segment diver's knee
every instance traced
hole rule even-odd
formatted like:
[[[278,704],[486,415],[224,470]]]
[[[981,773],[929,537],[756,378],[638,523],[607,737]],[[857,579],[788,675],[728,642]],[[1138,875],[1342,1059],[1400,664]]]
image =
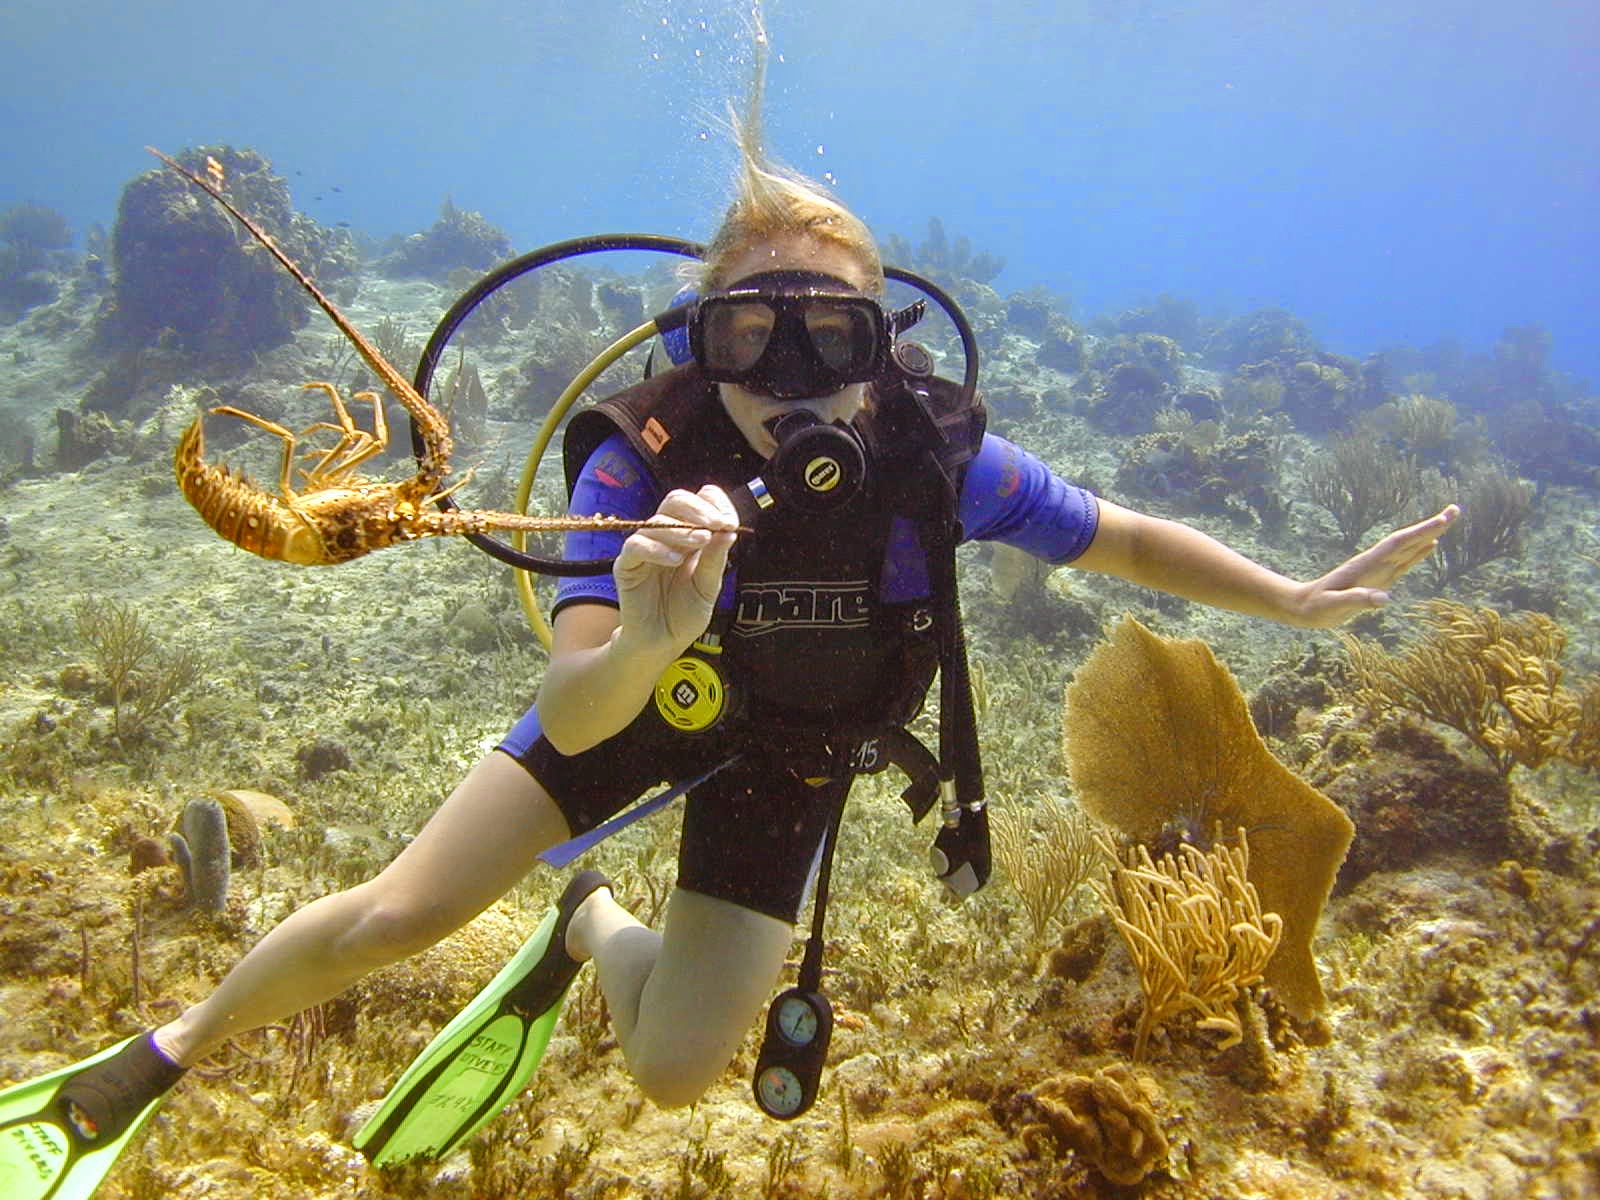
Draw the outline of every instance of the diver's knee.
[[[339,945],[339,952],[348,954],[369,965],[380,966],[414,955],[430,947],[452,932],[454,925],[439,906],[386,895],[367,883],[351,893],[358,905],[356,914]]]
[[[690,1106],[699,1100],[720,1075],[726,1064],[721,1064],[712,1069],[701,1060],[688,1061],[680,1054],[643,1054],[629,1055],[629,1069],[641,1091],[660,1108],[678,1108]]]

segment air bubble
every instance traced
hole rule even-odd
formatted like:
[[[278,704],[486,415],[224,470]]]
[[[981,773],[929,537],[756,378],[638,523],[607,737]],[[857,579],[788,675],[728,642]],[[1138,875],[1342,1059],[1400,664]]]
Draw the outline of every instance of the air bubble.
[[[825,149],[823,145],[819,144],[816,148],[816,153],[819,157],[825,153]]]

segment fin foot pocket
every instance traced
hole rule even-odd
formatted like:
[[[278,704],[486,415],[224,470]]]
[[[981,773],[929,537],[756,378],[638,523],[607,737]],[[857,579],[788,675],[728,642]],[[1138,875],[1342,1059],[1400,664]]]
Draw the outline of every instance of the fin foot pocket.
[[[57,1104],[66,1127],[78,1142],[95,1146],[123,1135],[151,1103],[159,1099],[186,1071],[156,1050],[151,1033],[132,1038],[116,1055],[85,1068],[57,1092]]]
[[[114,1045],[78,1063],[0,1091],[0,1196],[7,1200],[88,1200],[124,1149],[185,1070],[159,1054],[148,1031]]]

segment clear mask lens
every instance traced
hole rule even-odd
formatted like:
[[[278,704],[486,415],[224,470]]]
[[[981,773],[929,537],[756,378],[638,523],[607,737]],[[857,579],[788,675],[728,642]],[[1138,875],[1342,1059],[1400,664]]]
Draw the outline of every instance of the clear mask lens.
[[[704,298],[690,319],[690,341],[697,361],[709,380],[738,384],[785,398],[831,394],[850,383],[871,381],[880,372],[890,339],[886,319],[879,305],[868,296],[832,293],[833,286],[848,292],[848,285],[825,276],[796,272],[775,272],[751,278],[751,286]],[[759,284],[776,285],[764,291]]]

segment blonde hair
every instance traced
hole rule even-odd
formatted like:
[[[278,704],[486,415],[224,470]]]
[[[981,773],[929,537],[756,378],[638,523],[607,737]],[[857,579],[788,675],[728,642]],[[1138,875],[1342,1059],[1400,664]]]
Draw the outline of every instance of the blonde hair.
[[[735,196],[722,222],[709,244],[698,282],[703,293],[725,286],[727,265],[755,244],[786,235],[803,235],[847,251],[857,257],[867,272],[869,292],[878,293],[883,289],[883,268],[878,248],[867,226],[817,182],[766,157],[762,118],[768,45],[758,6],[754,14],[755,71],[744,117],[730,107],[729,119],[740,153],[740,164],[735,183]]]

